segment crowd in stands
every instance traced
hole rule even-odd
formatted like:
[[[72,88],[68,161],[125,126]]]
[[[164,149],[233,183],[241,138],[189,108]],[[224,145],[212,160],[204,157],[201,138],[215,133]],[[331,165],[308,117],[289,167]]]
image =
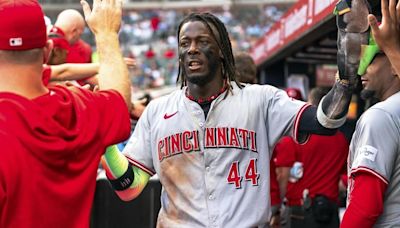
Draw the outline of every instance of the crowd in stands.
[[[136,59],[138,67],[131,69],[130,74],[133,86],[135,90],[141,89],[156,88],[167,85],[175,85],[177,74],[177,48],[176,31],[179,19],[189,12],[186,10],[147,10],[143,11],[133,11],[125,12],[123,16],[123,23],[120,33],[120,39],[123,52],[125,57],[132,57]],[[225,24],[228,30],[234,51],[247,51],[282,15],[290,5],[267,5],[263,7],[255,6],[245,6],[241,5],[232,7],[225,9],[205,9],[212,12],[220,18]],[[89,29],[85,29],[81,37],[94,47],[94,43],[93,36]],[[94,56],[93,61],[97,61]]]

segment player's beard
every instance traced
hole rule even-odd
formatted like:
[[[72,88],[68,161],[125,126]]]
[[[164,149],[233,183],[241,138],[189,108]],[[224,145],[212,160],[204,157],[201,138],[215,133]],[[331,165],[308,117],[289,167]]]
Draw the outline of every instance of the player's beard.
[[[375,97],[376,92],[373,90],[363,89],[360,93],[360,95],[361,99],[366,100],[368,100]]]
[[[199,75],[189,76],[184,71],[186,80],[190,83],[195,84],[199,86],[203,86],[212,81],[216,75],[217,70],[219,69],[220,59],[216,58],[216,55],[213,54],[209,51],[204,51],[204,53],[208,60],[207,64],[208,72],[204,73],[203,75]]]

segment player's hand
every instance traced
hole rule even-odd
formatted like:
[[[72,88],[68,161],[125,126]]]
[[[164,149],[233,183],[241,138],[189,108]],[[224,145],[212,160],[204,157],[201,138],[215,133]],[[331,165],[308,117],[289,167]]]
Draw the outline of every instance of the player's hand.
[[[125,63],[128,67],[129,68],[135,68],[136,66],[136,60],[132,58],[125,57],[124,59]]]
[[[81,2],[86,22],[91,30],[95,35],[103,33],[107,34],[112,33],[118,33],[121,25],[122,7],[122,0],[93,0],[93,5],[92,10],[87,1],[81,0]]]
[[[270,227],[273,228],[278,228],[282,227],[280,225],[280,216],[278,213],[277,215],[273,215],[271,218],[270,223]]]
[[[382,22],[379,26],[377,20],[375,16],[371,14],[368,17],[369,24],[371,28],[372,33],[376,42],[383,52],[387,53],[396,50],[400,50],[400,0],[396,5],[396,0],[381,0],[382,18]]]

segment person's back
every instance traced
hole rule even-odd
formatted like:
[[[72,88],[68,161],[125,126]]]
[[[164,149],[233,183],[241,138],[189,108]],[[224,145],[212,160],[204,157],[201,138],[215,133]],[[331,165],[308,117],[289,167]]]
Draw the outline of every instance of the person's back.
[[[335,134],[330,136],[318,135],[311,134],[307,141],[301,144],[294,143],[293,138],[285,137],[276,145],[275,150],[277,155],[274,160],[277,170],[282,193],[286,199],[286,204],[289,208],[290,218],[286,219],[291,222],[287,225],[294,228],[299,227],[339,227],[338,207],[337,204],[339,192],[338,185],[340,177],[346,170],[346,160],[348,152],[348,143],[343,133],[339,131]],[[317,87],[310,91],[308,102],[314,105],[318,105],[321,99],[328,91],[322,88]],[[290,97],[299,97],[301,92],[291,89],[287,89],[286,91]]]
[[[104,52],[109,52],[115,62],[110,66],[103,62],[100,68],[101,91],[93,92],[74,87],[67,88],[60,86],[46,88],[42,82],[43,61],[47,59],[52,45],[46,38],[46,28],[44,24],[43,13],[36,0],[15,0],[13,1],[0,1],[0,18],[9,18],[0,24],[0,143],[3,149],[1,153],[0,166],[0,227],[88,227],[90,210],[92,205],[99,161],[107,146],[121,141],[129,136],[130,129],[128,109],[130,102],[129,82],[117,39],[108,39],[107,45],[102,41],[105,37],[116,35],[119,25],[104,25],[103,9],[93,14],[85,1],[85,10],[93,25],[94,20],[97,24],[93,27],[102,26],[106,31],[97,28],[102,34],[96,33],[99,48]],[[98,4],[108,4],[109,19],[118,21],[118,8],[106,1]],[[115,74],[108,80],[110,67]],[[113,113],[107,110],[109,106],[113,106]],[[102,59],[107,63],[107,55]]]
[[[129,128],[127,123],[128,115],[125,111],[116,115],[105,110],[101,110],[99,106],[107,107],[109,101],[87,91],[79,90],[74,93],[63,87],[53,87],[49,93],[32,100],[10,93],[0,93],[0,109],[2,120],[2,130],[11,136],[12,140],[2,137],[0,141],[4,149],[0,163],[0,174],[5,185],[5,193],[4,198],[0,196],[0,205],[6,203],[1,212],[1,227],[25,227],[30,226],[35,227],[39,224],[44,227],[54,227],[58,223],[65,227],[88,227],[88,219],[95,188],[96,172],[100,158],[105,149],[106,145],[117,143],[128,136]],[[124,103],[105,93],[103,98],[113,99],[118,109],[123,109]],[[115,132],[107,130],[116,123],[120,131]],[[93,99],[97,102],[87,102]],[[84,185],[85,191],[80,190]]]
[[[320,194],[324,195],[333,202],[336,202],[338,198],[338,184],[340,176],[344,171],[348,150],[348,143],[343,133],[338,131],[334,136],[311,135],[307,143],[303,144],[304,145],[295,144],[297,157],[296,161],[303,163],[303,177],[294,183],[289,182],[286,197],[290,205],[301,205],[303,198],[303,190],[308,189],[310,197],[313,198]]]
[[[290,205],[301,205],[304,197],[303,193],[305,189],[308,189],[310,199],[314,198],[318,195],[323,195],[328,198],[331,202],[336,203],[338,199],[338,184],[341,174],[345,173],[346,165],[345,167],[348,151],[348,142],[342,132],[338,131],[334,135],[330,136],[318,135],[310,135],[310,136],[307,142],[300,144],[295,144],[296,156],[294,160],[303,163],[303,177],[294,183],[288,183],[288,187],[286,197]],[[308,102],[314,105],[318,105],[323,96],[329,91],[322,88],[316,87],[311,90],[308,98]]]

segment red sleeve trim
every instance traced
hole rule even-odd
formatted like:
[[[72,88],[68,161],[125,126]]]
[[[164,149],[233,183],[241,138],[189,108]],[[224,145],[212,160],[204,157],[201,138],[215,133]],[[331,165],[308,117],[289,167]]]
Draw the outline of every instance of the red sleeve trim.
[[[125,155],[129,162],[135,166],[141,169],[147,173],[151,176],[155,175],[156,173],[155,171],[151,169],[139,162],[133,159],[126,155]]]
[[[307,107],[308,109],[308,107],[312,105],[307,103],[305,104],[304,104],[298,112],[295,119],[293,130],[294,131],[293,133],[293,137],[296,143],[298,143],[298,133],[299,125],[301,117]],[[304,144],[308,141],[308,137],[305,143],[302,143]]]
[[[350,174],[351,175],[358,172],[363,171],[367,172],[377,177],[381,180],[387,185],[388,185],[388,180],[381,175],[375,171],[369,168],[364,166],[361,166],[354,169],[351,169]]]

